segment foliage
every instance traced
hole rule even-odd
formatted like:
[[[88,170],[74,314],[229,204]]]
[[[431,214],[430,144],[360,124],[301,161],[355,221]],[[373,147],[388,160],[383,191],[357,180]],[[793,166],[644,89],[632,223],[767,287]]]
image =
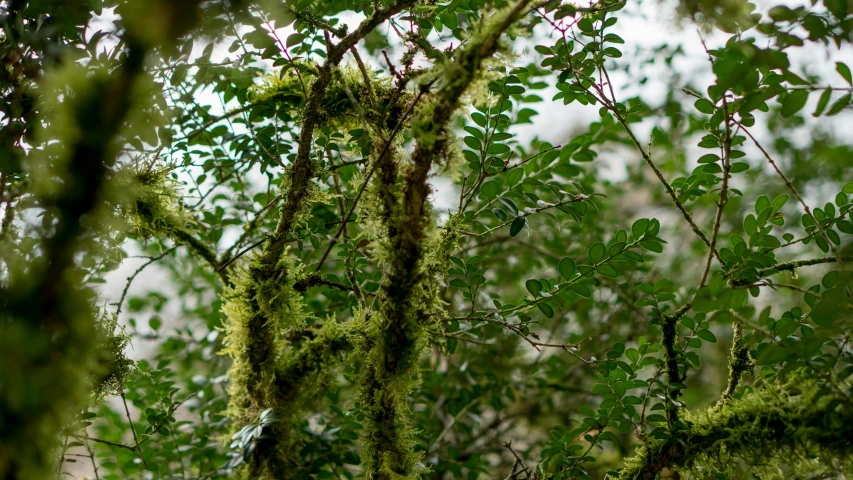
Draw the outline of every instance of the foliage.
[[[474,478],[840,478],[853,473],[850,327],[853,323],[853,202],[851,125],[853,6],[848,0],[757,6],[742,0],[539,2],[527,0],[381,1],[16,0],[0,3],[3,63],[0,90],[0,478],[38,479],[71,475],[101,479]],[[653,11],[657,21],[699,32],[684,41],[626,42],[632,20]]]

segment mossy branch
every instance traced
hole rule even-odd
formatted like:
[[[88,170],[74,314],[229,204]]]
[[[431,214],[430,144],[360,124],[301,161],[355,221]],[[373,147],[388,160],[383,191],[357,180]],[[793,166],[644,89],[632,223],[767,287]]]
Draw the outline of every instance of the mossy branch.
[[[792,261],[778,264],[773,266],[757,270],[756,274],[758,278],[763,278],[784,271],[794,271],[798,268],[828,263],[836,263],[839,257],[833,256],[827,256],[818,258]],[[737,287],[745,286],[754,282],[748,279],[738,279],[732,281],[732,286]],[[853,261],[853,257],[841,258],[845,261]]]
[[[485,19],[478,32],[444,69],[439,80],[439,89],[434,95],[431,102],[421,109],[413,122],[413,132],[416,144],[410,167],[404,174],[403,205],[389,220],[390,250],[388,273],[379,293],[379,310],[377,330],[369,352],[370,370],[362,379],[360,389],[368,420],[365,429],[363,461],[367,479],[410,478],[417,474],[417,456],[413,450],[411,429],[405,416],[405,396],[412,382],[410,377],[424,343],[424,325],[422,311],[430,299],[430,279],[423,265],[430,213],[426,205],[429,188],[427,181],[429,171],[446,149],[448,140],[447,125],[461,104],[460,98],[478,76],[484,61],[497,51],[500,37],[522,14],[530,0],[521,0],[512,7]]]
[[[636,456],[629,460],[619,474],[619,479],[654,480],[663,469],[692,471],[701,465],[706,472],[710,467],[723,471],[731,469],[735,460],[741,460],[749,464],[765,464],[772,458],[787,464],[800,458],[808,458],[850,460],[853,453],[853,413],[844,407],[844,401],[815,382],[799,375],[795,375],[785,383],[769,384],[738,399],[732,399],[724,405],[711,407],[685,419],[686,427],[665,440],[652,441],[640,447]]]
[[[76,141],[71,140],[65,158],[44,160],[65,163],[67,174],[63,179],[63,187],[40,199],[43,205],[54,210],[56,225],[52,235],[43,239],[43,257],[25,271],[10,275],[10,285],[0,291],[0,347],[13,364],[0,361],[0,370],[18,372],[5,383],[0,396],[0,478],[35,479],[47,478],[52,464],[57,433],[75,404],[85,395],[84,382],[96,337],[95,320],[73,273],[80,238],[85,232],[83,218],[98,209],[108,171],[115,161],[114,141],[132,105],[131,93],[142,68],[148,48],[132,42],[115,77],[100,75],[79,84],[78,96],[62,121],[75,122],[80,131]],[[40,392],[25,403],[19,402],[21,392]],[[35,350],[23,346],[34,344],[46,346]]]
[[[398,0],[386,7],[379,8],[359,25],[357,29],[343,38],[340,42],[329,47],[326,60],[320,69],[317,78],[312,86],[302,118],[303,122],[300,134],[297,155],[289,171],[289,189],[285,203],[281,206],[279,219],[275,231],[261,256],[260,263],[265,267],[262,273],[268,278],[285,247],[287,234],[290,230],[297,215],[305,206],[305,201],[309,196],[311,181],[317,174],[317,167],[310,157],[314,130],[320,118],[322,104],[335,67],[342,61],[344,54],[383,22],[404,9],[414,4],[416,0]]]
[[[678,358],[680,353],[676,350],[677,338],[677,325],[679,320],[691,308],[691,304],[687,303],[681,307],[672,314],[662,314],[661,318],[662,338],[661,343],[664,348],[664,354],[665,371],[668,385],[683,382],[684,378],[680,371]],[[668,400],[665,405],[669,425],[674,424],[678,419],[678,407],[674,404],[681,395],[680,389],[668,389]]]
[[[52,234],[42,239],[42,254],[38,261],[10,275],[9,287],[0,290],[0,349],[13,364],[0,360],[0,372],[15,371],[0,391],[0,479],[46,479],[52,474],[57,434],[88,394],[87,373],[92,360],[97,331],[92,307],[76,272],[75,260],[88,222],[104,203],[108,174],[116,162],[116,141],[134,104],[134,93],[148,53],[159,46],[168,44],[191,29],[196,19],[198,0],[173,2],[172,14],[158,16],[158,35],[152,35],[141,18],[136,25],[128,25],[123,37],[123,56],[116,70],[109,74],[104,70],[86,76],[72,70],[65,78],[56,72],[47,78],[61,83],[65,100],[54,105],[58,117],[49,122],[52,132],[59,132],[59,141],[66,149],[56,157],[35,148],[31,157],[37,167],[59,173],[61,181],[51,184],[54,175],[48,174],[35,179],[34,195],[44,207],[51,209],[56,219]],[[115,347],[122,348],[121,341]]]
[[[307,404],[323,393],[322,382],[318,382],[318,377],[327,376],[338,358],[351,350],[352,345],[348,337],[357,326],[357,322],[341,326],[332,320],[318,330],[309,330],[312,338],[303,342],[299,349],[288,353],[276,369],[275,381],[272,386],[277,404],[276,412],[281,416],[281,420],[270,426],[269,440],[258,443],[257,450],[249,467],[246,471],[247,478],[254,480],[262,478],[286,479],[291,478],[304,478],[300,472],[302,460],[299,456],[300,424],[304,419],[302,415]]]
[[[305,212],[316,188],[312,181],[320,170],[311,155],[315,127],[322,121],[324,100],[335,68],[342,60],[344,54],[383,22],[413,4],[416,0],[398,0],[386,7],[379,7],[352,32],[335,45],[329,43],[326,59],[310,89],[303,112],[297,153],[286,174],[286,198],[279,211],[279,219],[263,250],[252,262],[249,268],[230,292],[226,307],[229,318],[227,344],[234,363],[229,373],[232,380],[230,414],[236,423],[246,423],[266,408],[285,409],[290,408],[288,397],[279,396],[276,384],[291,377],[277,369],[281,363],[298,357],[301,353],[293,353],[283,337],[284,330],[303,328],[301,295],[295,288],[299,269],[284,257],[288,235]],[[298,438],[299,429],[288,423],[280,423],[270,445],[258,451],[252,464],[244,473],[254,479],[291,478],[300,474],[294,467],[293,439]],[[333,342],[322,348],[331,348]],[[300,392],[296,391],[290,394],[298,396]]]
[[[727,387],[722,396],[719,405],[723,404],[731,398],[740,382],[743,373],[751,369],[753,365],[749,352],[749,347],[746,343],[743,337],[743,324],[740,322],[736,322],[733,328],[733,342],[730,355],[729,366],[729,375]]]

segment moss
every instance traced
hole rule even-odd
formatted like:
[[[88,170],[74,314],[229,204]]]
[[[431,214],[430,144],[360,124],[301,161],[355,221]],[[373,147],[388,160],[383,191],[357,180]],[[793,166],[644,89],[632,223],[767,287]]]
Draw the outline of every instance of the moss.
[[[437,235],[430,220],[432,213],[426,200],[429,194],[428,175],[433,165],[439,162],[449,140],[447,125],[461,104],[461,97],[479,75],[485,59],[493,55],[498,48],[498,38],[518,18],[528,2],[522,0],[513,7],[487,18],[472,38],[452,61],[443,66],[439,90],[429,101],[418,108],[412,121],[412,130],[416,143],[410,166],[404,173],[403,203],[388,220],[387,273],[377,298],[378,309],[370,323],[368,349],[364,351],[367,369],[359,380],[359,396],[366,412],[363,459],[366,479],[412,478],[418,475],[418,457],[413,447],[413,428],[408,421],[406,397],[417,380],[416,364],[427,342],[424,331],[432,314],[441,308],[437,293],[437,269],[455,241],[456,228],[445,228],[445,235]]]
[[[223,295],[225,299],[223,310],[227,317],[224,353],[232,358],[232,366],[229,372],[231,401],[230,417],[236,422],[244,423],[257,416],[259,412],[273,405],[275,397],[275,368],[278,363],[278,357],[286,346],[284,334],[286,328],[301,328],[305,323],[305,314],[300,296],[293,288],[296,276],[287,274],[281,278],[273,277],[262,281],[257,274],[258,269],[267,269],[255,259],[249,268],[238,271],[233,275],[234,285],[226,289]],[[294,271],[298,269],[285,255],[279,265],[279,269]]]
[[[853,454],[853,414],[843,400],[813,378],[799,373],[745,394],[739,398],[685,417],[685,428],[668,439],[651,441],[640,447],[637,453],[618,474],[621,479],[653,479],[665,468],[683,472],[697,473],[703,471],[731,471],[739,461],[760,470],[762,465],[774,464],[802,468],[796,464],[816,462],[819,466],[850,471]]]
[[[275,374],[272,408],[281,416],[281,420],[269,426],[269,439],[259,443],[252,461],[242,472],[243,478],[260,479],[278,479],[306,478],[301,468],[301,459],[298,454],[302,433],[303,412],[307,408],[316,407],[316,398],[327,390],[321,378],[330,376],[340,357],[352,348],[350,337],[358,326],[355,322],[342,326],[329,317],[321,328],[310,330],[310,339],[303,342],[298,349],[290,349],[278,359]],[[238,430],[243,424],[237,424],[234,430]]]
[[[94,398],[98,400],[105,396],[117,395],[123,391],[127,379],[135,363],[126,356],[125,351],[130,342],[130,336],[125,332],[124,327],[117,324],[117,315],[104,312],[96,324],[97,336],[98,340],[92,356],[92,365],[90,371],[93,378]]]
[[[119,216],[126,222],[133,233],[142,238],[158,236],[170,238],[177,243],[187,246],[220,274],[224,284],[229,282],[224,272],[219,272],[219,262],[216,252],[196,235],[189,226],[196,223],[192,216],[182,208],[182,198],[177,182],[170,176],[171,166],[160,167],[152,160],[137,159],[117,170],[111,183],[111,198],[115,199],[116,206]]]
[[[747,371],[752,369],[753,363],[749,353],[749,347],[744,340],[742,323],[739,322],[734,324],[733,340],[729,362],[729,374],[727,387],[722,396],[719,404],[723,404],[731,398],[740,382],[742,375]]]
[[[325,91],[318,113],[318,119],[323,123],[339,129],[347,130],[361,127],[359,108],[364,113],[367,120],[374,124],[381,124],[383,128],[389,130],[394,128],[412,98],[412,94],[408,92],[399,92],[389,78],[369,77],[370,85],[365,84],[364,76],[356,67],[345,66],[338,69],[339,78],[329,84]],[[300,113],[299,106],[306,101],[300,80],[292,68],[288,68],[279,73],[263,77],[261,83],[251,89],[249,99],[252,104],[267,104],[273,102],[298,117]],[[299,64],[299,69],[307,69],[309,74],[302,73],[302,82],[315,77],[318,73],[314,67],[307,64]],[[351,94],[356,99],[357,105],[352,102]]]
[[[413,447],[415,429],[408,419],[407,397],[418,382],[416,363],[429,343],[423,331],[439,324],[440,316],[434,313],[445,311],[445,306],[439,296],[439,275],[447,271],[450,254],[457,248],[459,231],[464,224],[461,213],[451,216],[441,231],[433,230],[427,233],[422,261],[412,269],[408,282],[392,275],[390,283],[383,284],[379,299],[380,307],[369,325],[368,340],[360,346],[358,355],[367,358],[359,384],[359,398],[365,409],[363,463],[367,478],[399,479],[419,477],[425,468],[420,464],[420,456]],[[390,268],[406,268],[405,258],[398,257],[394,260],[400,263]],[[390,252],[399,255],[393,247]]]
[[[268,268],[258,255],[246,269],[237,272],[233,286],[226,290],[223,310],[227,317],[224,353],[232,357],[232,366],[228,373],[231,382],[229,412],[233,432],[254,421],[262,411],[272,407],[282,416],[282,420],[270,426],[271,439],[259,446],[251,462],[241,471],[245,478],[260,479],[298,478],[300,474],[298,448],[304,404],[324,391],[322,378],[327,378],[340,356],[352,348],[352,336],[363,326],[357,320],[341,326],[328,317],[321,328],[310,327],[298,284],[307,285],[317,281],[314,274],[303,274],[301,266],[285,251],[271,276],[265,276]],[[299,336],[289,335],[296,331]]]

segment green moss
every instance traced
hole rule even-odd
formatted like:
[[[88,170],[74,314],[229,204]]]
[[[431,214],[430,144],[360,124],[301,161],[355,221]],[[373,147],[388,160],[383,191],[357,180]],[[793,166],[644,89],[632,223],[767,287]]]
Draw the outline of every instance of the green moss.
[[[354,322],[342,326],[329,317],[323,327],[305,332],[311,338],[303,341],[298,349],[290,349],[280,357],[275,372],[273,409],[282,417],[279,421],[267,427],[269,438],[259,443],[251,462],[242,471],[243,478],[260,479],[281,479],[304,478],[299,451],[302,434],[303,415],[306,408],[316,409],[317,398],[327,390],[323,377],[330,377],[341,356],[351,349],[350,337],[357,326]],[[239,429],[240,425],[235,425],[235,431]]]
[[[380,293],[380,307],[368,324],[367,340],[359,346],[358,355],[366,358],[366,364],[359,382],[359,398],[365,410],[363,441],[365,445],[362,456],[367,478],[397,479],[416,478],[426,469],[420,463],[421,458],[414,448],[415,427],[409,422],[407,398],[418,381],[416,364],[428,344],[425,329],[438,325],[441,318],[437,313],[445,311],[445,306],[439,296],[439,275],[447,271],[450,254],[457,248],[459,231],[464,223],[461,214],[454,214],[442,229],[428,232],[422,261],[414,269],[407,282],[392,280],[395,284],[385,283]],[[406,258],[399,256],[398,250],[391,249],[392,260],[399,262],[395,268],[406,267]]]
[[[668,439],[651,441],[640,447],[635,457],[628,461],[618,476],[623,479],[653,479],[665,468],[697,474],[703,471],[730,471],[742,462],[755,470],[761,470],[763,465],[788,465],[794,469],[803,467],[802,462],[815,466],[850,471],[853,452],[853,413],[844,401],[817,380],[804,374],[793,374],[787,380],[765,385],[740,397],[685,417],[686,428]]]
[[[408,92],[399,92],[389,78],[369,77],[370,85],[365,84],[365,78],[356,67],[345,66],[338,69],[338,78],[327,86],[318,114],[320,122],[338,128],[346,130],[362,127],[359,110],[363,112],[367,120],[388,130],[393,129],[412,98],[412,94]],[[281,73],[263,77],[262,82],[251,90],[249,100],[254,104],[265,104],[273,102],[298,117],[301,113],[300,106],[306,101],[300,80],[293,68],[288,68]],[[301,75],[303,81],[307,82],[316,77],[317,72],[305,64],[299,64],[301,69],[310,69]],[[357,101],[355,105],[350,95]],[[310,82],[305,88],[311,87]]]
[[[227,317],[224,353],[232,358],[232,367],[229,371],[231,402],[231,418],[238,423],[248,422],[261,411],[275,404],[275,368],[286,345],[284,334],[287,328],[301,328],[305,323],[305,314],[300,295],[293,290],[296,275],[286,275],[260,280],[256,273],[259,268],[267,268],[256,259],[249,268],[238,271],[233,275],[234,285],[226,289],[223,295],[225,299],[223,310]],[[288,269],[295,273],[299,269],[284,255],[278,267],[284,271]]]
[[[513,7],[487,18],[454,60],[442,66],[438,92],[418,108],[412,121],[412,130],[416,143],[410,166],[404,173],[403,205],[388,218],[387,273],[377,298],[378,308],[369,325],[369,340],[364,354],[367,368],[359,380],[359,398],[366,411],[363,459],[366,479],[412,478],[419,475],[419,459],[413,447],[413,428],[408,421],[406,396],[417,380],[416,362],[427,343],[424,332],[434,315],[443,308],[438,298],[437,271],[456,241],[456,229],[452,227],[461,221],[455,217],[442,235],[437,235],[430,220],[432,212],[426,200],[429,194],[428,177],[431,167],[442,159],[449,139],[447,126],[462,101],[461,97],[480,74],[484,60],[492,56],[498,48],[498,38],[518,17],[526,4],[523,0]]]
[[[105,396],[117,395],[123,391],[127,379],[135,363],[126,356],[125,351],[130,342],[130,336],[125,332],[124,327],[117,324],[117,315],[104,312],[96,325],[98,341],[92,356],[92,366],[90,370],[93,377],[94,396],[97,401]]]
[[[749,353],[749,347],[744,340],[742,323],[739,322],[734,324],[733,341],[729,362],[729,374],[727,387],[722,396],[719,404],[722,404],[731,398],[740,382],[742,375],[747,371],[752,369],[753,363]]]
[[[305,403],[315,401],[316,396],[324,392],[324,378],[329,378],[339,357],[353,347],[352,337],[364,326],[358,321],[352,321],[345,325],[339,325],[331,318],[327,318],[320,329],[309,325],[301,293],[294,287],[299,283],[310,283],[315,276],[302,273],[302,268],[285,251],[271,276],[261,276],[269,268],[256,257],[247,269],[239,271],[234,278],[234,285],[226,290],[223,310],[227,316],[225,346],[224,353],[232,357],[232,366],[228,373],[231,382],[229,412],[233,432],[254,421],[262,411],[272,408],[281,415],[282,420],[270,426],[271,438],[260,445],[248,465],[241,469],[245,479],[276,479],[297,478],[301,475],[298,443],[301,438],[302,413]]]

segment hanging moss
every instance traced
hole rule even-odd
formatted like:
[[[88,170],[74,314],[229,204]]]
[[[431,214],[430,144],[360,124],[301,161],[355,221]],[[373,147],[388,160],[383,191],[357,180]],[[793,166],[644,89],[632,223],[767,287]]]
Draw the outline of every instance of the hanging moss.
[[[180,208],[181,198],[176,181],[169,176],[170,168],[157,166],[154,161],[147,161],[143,159],[138,159],[120,168],[114,176],[111,187],[119,213],[129,224],[131,231],[144,238],[159,234],[167,234],[173,229],[190,221],[189,217]]]
[[[125,331],[123,326],[118,325],[117,315],[104,312],[96,325],[98,341],[92,355],[92,365],[90,371],[93,378],[94,392],[94,398],[97,400],[105,396],[117,395],[123,391],[127,379],[134,364],[126,355],[125,351],[130,342],[130,337]]]
[[[712,471],[731,472],[739,462],[759,467],[773,463],[790,465],[793,469],[811,463],[853,473],[853,413],[847,403],[814,378],[803,374],[793,374],[788,379],[765,385],[760,389],[746,393],[742,397],[685,417],[686,428],[668,439],[650,442],[640,447],[635,457],[628,461],[619,474],[619,479],[636,479],[653,480],[664,469],[696,474]]]
[[[344,130],[362,127],[359,109],[371,123],[376,124],[381,121],[382,127],[389,130],[394,128],[413,96],[410,92],[399,92],[389,78],[369,77],[370,85],[366,84],[364,76],[357,68],[345,66],[338,69],[339,77],[335,82],[330,82],[326,90],[318,112],[320,122]],[[300,113],[299,106],[306,101],[300,80],[293,68],[288,68],[279,73],[263,77],[262,82],[251,90],[249,100],[253,105],[274,103],[298,117]],[[310,81],[318,75],[316,67],[305,64],[299,64],[301,69],[308,69],[306,73],[301,74],[302,81],[309,82],[306,88],[311,86]],[[350,95],[356,99],[355,104]]]
[[[132,232],[143,238],[158,236],[170,238],[177,243],[187,246],[217,271],[220,269],[216,251],[199,238],[188,226],[195,224],[195,220],[182,208],[181,196],[177,182],[169,174],[171,170],[169,166],[159,167],[152,161],[138,159],[118,170],[111,183],[111,197],[115,199],[120,218],[124,219]],[[225,272],[219,272],[223,282],[228,283]]]

